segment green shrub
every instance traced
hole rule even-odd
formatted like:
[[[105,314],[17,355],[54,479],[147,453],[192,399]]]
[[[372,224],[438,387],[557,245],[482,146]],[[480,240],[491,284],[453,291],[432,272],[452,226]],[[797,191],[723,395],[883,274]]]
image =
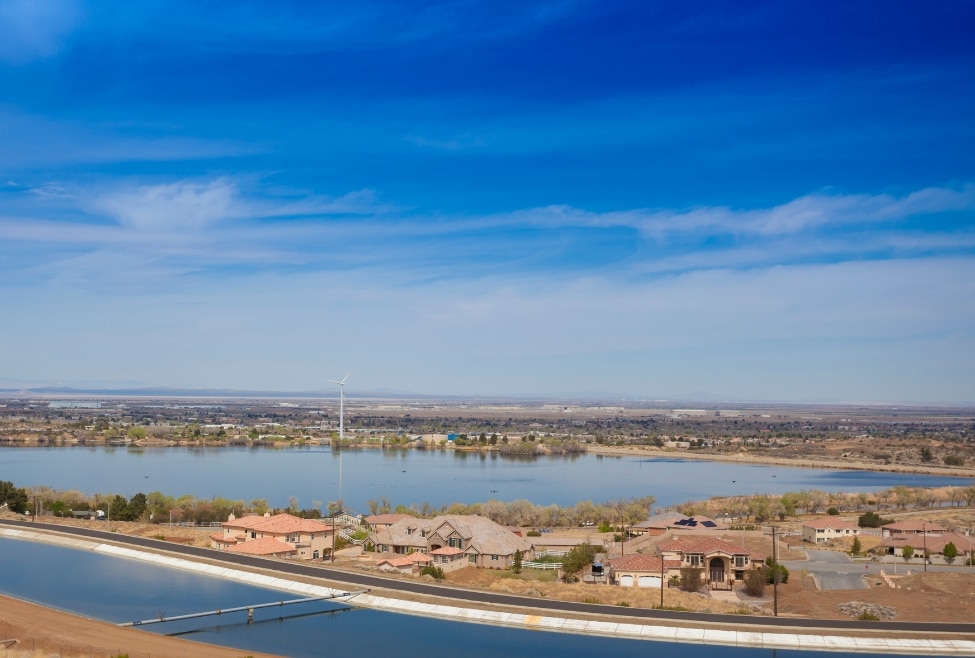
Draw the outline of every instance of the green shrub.
[[[529,530],[526,534],[527,537],[541,537],[541,533],[537,530]]]
[[[616,606],[621,607],[630,607],[630,603],[629,603],[625,601],[620,601],[616,603]]]
[[[878,621],[881,619],[876,615],[867,611],[862,611],[856,618],[857,620],[862,621]]]
[[[441,581],[445,579],[445,575],[442,568],[433,566],[426,566],[421,571],[421,575],[430,575],[434,577],[436,581]]]
[[[827,510],[827,514],[833,516],[837,516],[841,513],[840,512],[836,507],[831,507]]]
[[[744,578],[744,591],[750,596],[759,597],[764,595],[767,579],[766,568],[760,569],[752,569],[746,572]]]
[[[682,591],[689,592],[697,592],[702,585],[702,577],[703,569],[692,567],[685,567],[680,569],[680,580],[679,587]]]
[[[779,584],[784,584],[788,582],[789,576],[789,571],[783,564],[776,564],[772,557],[768,557],[765,562],[767,569],[763,571],[766,571],[767,584],[773,584],[777,578]]]

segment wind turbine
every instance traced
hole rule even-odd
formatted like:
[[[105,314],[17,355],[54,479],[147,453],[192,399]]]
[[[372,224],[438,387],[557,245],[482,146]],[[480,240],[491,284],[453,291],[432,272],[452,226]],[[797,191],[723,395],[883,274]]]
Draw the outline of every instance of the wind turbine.
[[[332,380],[328,382],[339,385],[340,389],[340,440],[344,438],[344,386],[347,379],[351,372],[350,370],[340,381]],[[339,454],[339,482],[338,486],[339,492],[339,499],[343,499],[343,452],[340,447]],[[333,526],[334,524],[334,516],[333,518]]]
[[[341,381],[329,380],[329,382],[340,386],[340,439],[344,439],[344,386],[347,379],[351,372],[350,370]]]

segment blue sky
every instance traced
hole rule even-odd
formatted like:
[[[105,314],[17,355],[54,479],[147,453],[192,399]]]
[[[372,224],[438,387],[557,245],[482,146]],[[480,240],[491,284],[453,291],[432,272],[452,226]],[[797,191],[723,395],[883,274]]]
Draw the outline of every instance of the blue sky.
[[[35,385],[213,387],[258,390],[320,390],[351,369],[347,390],[462,395],[613,395],[631,398],[965,403],[975,401],[975,5],[968,2],[479,2],[110,2],[0,0],[0,387]]]

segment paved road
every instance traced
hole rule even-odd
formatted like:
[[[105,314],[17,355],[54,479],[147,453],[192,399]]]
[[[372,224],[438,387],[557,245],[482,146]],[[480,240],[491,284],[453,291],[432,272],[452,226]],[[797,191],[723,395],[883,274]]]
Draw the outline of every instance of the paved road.
[[[136,537],[94,529],[69,527],[51,524],[1,520],[0,524],[27,529],[45,530],[145,548],[274,571],[280,573],[325,579],[351,585],[355,588],[380,588],[403,591],[457,601],[468,601],[513,606],[539,614],[555,611],[602,615],[687,622],[696,625],[704,623],[754,627],[757,632],[762,626],[848,630],[864,629],[926,632],[931,633],[975,633],[975,623],[937,623],[876,621],[869,622],[766,617],[683,612],[640,608],[626,608],[625,612],[616,606],[580,603],[526,597],[385,578],[361,573],[341,570],[310,563],[294,563],[176,544],[150,538]]]
[[[792,572],[804,570],[815,576],[822,590],[868,589],[864,576],[869,574],[869,570],[862,564],[853,562],[846,554],[835,551],[813,550],[805,551],[809,559],[805,561],[785,561],[781,562]]]

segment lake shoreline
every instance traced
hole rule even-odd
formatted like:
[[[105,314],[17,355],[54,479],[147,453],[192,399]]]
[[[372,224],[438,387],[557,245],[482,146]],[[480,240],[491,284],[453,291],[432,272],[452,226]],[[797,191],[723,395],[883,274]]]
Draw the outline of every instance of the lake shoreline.
[[[587,454],[623,457],[638,457],[656,459],[673,459],[706,461],[763,466],[781,466],[822,470],[843,470],[942,476],[946,477],[975,478],[975,468],[893,464],[881,464],[852,460],[836,460],[780,458],[753,454],[744,451],[735,453],[708,453],[696,451],[660,448],[653,446],[589,446]]]

